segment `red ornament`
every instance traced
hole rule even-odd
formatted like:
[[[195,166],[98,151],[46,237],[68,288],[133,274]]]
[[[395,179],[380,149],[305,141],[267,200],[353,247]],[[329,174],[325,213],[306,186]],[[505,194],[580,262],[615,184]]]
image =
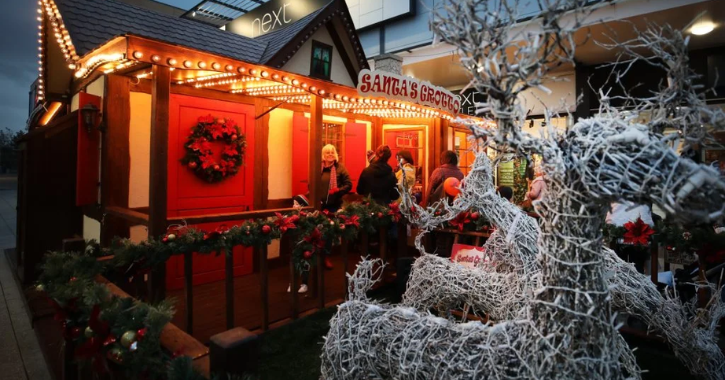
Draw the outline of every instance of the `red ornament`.
[[[655,232],[650,226],[642,221],[639,217],[636,222],[628,222],[623,226],[628,230],[623,236],[624,242],[634,244],[647,245],[650,235],[653,235]]]
[[[220,170],[220,166],[218,165],[214,165],[213,169],[217,171]]]
[[[313,256],[313,253],[310,251],[308,250],[303,253],[303,257],[308,260]]]
[[[188,167],[192,169],[193,169],[197,168],[198,164],[194,161],[192,161],[188,163]]]
[[[69,281],[70,282],[74,282],[78,279],[75,277],[71,277]]]
[[[74,339],[79,337],[81,333],[81,328],[79,327],[73,327],[71,330],[71,337]]]
[[[140,341],[142,340],[147,332],[148,329],[145,326],[144,328],[137,330],[137,340]]]
[[[271,227],[268,225],[263,225],[261,231],[262,229],[262,233],[267,234],[269,234],[271,231]]]
[[[478,212],[474,212],[470,214],[470,216],[471,220],[475,221],[479,219],[480,215]]]
[[[234,141],[236,141],[238,138],[239,137],[235,134],[231,136],[231,140]]]
[[[383,213],[382,212],[378,212],[377,216],[378,218],[382,218],[383,217]]]
[[[167,237],[163,237],[165,238],[162,238],[162,242],[167,243],[168,242],[168,238]]]

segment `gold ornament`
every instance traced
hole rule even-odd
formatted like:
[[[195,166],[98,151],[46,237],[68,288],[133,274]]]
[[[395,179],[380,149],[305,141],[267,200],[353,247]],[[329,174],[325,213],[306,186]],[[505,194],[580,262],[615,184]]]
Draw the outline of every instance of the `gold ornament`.
[[[120,365],[123,361],[123,352],[120,347],[114,346],[107,353],[107,358],[112,361]]]
[[[124,332],[121,338],[120,342],[122,346],[128,349],[136,340],[136,334],[138,334],[134,331],[131,330]]]
[[[91,327],[89,326],[85,328],[84,334],[86,338],[90,338],[94,336],[95,334]]]

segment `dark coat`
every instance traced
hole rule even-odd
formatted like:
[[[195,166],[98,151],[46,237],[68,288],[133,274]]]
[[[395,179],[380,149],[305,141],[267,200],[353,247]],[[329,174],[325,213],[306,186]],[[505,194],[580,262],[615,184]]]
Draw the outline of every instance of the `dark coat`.
[[[340,163],[336,162],[332,165],[336,166],[337,182],[338,191],[330,195],[330,178],[331,168],[323,168],[319,190],[320,199],[322,203],[321,205],[322,209],[327,209],[333,211],[338,210],[342,205],[342,197],[352,190],[352,182],[348,172],[344,166]]]
[[[377,160],[364,169],[361,173],[357,187],[357,193],[364,196],[370,196],[373,200],[379,204],[387,206],[393,199],[397,199],[398,195],[397,188],[397,181],[392,169],[387,162]]]

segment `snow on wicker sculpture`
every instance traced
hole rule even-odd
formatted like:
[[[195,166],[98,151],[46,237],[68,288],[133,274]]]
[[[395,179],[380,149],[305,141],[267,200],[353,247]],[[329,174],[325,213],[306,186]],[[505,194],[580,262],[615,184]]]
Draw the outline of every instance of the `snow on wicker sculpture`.
[[[633,356],[613,326],[606,266],[607,255],[602,253],[601,227],[609,203],[615,200],[652,201],[675,215],[677,220],[706,222],[722,218],[725,199],[725,184],[712,169],[681,159],[648,126],[632,124],[615,114],[607,114],[579,122],[561,138],[551,135],[543,139],[534,139],[520,131],[524,116],[516,95],[527,88],[540,86],[543,76],[554,61],[573,58],[571,31],[578,26],[578,21],[565,28],[561,18],[587,1],[539,1],[545,5],[534,28],[522,29],[526,33],[517,43],[511,34],[516,7],[500,6],[506,2],[470,1],[447,5],[447,15],[434,22],[434,29],[445,40],[458,46],[464,54],[464,62],[471,70],[476,88],[489,96],[484,110],[492,114],[498,126],[495,132],[478,131],[489,136],[499,147],[541,153],[549,192],[536,207],[543,220],[537,256],[541,270],[540,284],[524,302],[516,318],[487,327],[475,322],[459,324],[418,312],[412,308],[383,306],[369,303],[364,296],[373,279],[373,263],[364,262],[352,278],[350,300],[341,306],[333,320],[323,351],[322,371],[324,378],[620,378],[639,375]],[[711,378],[723,378],[722,363],[709,360],[702,364],[699,372]],[[420,211],[418,220],[428,231],[436,220],[425,211]],[[508,58],[505,48],[514,48],[513,61]],[[722,310],[715,306],[710,312],[719,316]],[[476,194],[475,204],[484,194]]]

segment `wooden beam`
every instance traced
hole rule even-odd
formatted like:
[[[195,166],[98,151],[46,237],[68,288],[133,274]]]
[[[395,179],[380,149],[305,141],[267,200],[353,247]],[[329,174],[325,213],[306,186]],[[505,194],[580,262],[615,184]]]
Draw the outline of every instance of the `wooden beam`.
[[[103,121],[105,128],[102,135],[101,173],[101,206],[106,207],[113,206],[121,208],[128,208],[130,168],[130,152],[129,139],[130,117],[130,83],[129,78],[117,75],[107,75],[106,80],[103,111]],[[127,224],[112,218],[104,221],[101,227],[101,241],[103,245],[109,244],[114,236],[127,237],[129,233]]]
[[[196,88],[185,85],[178,85],[174,84],[171,88],[171,93],[176,94],[205,98],[209,99],[227,101],[237,103],[250,104],[254,104],[258,98],[251,96],[226,92],[210,89]],[[271,99],[269,102],[272,103]]]
[[[313,208],[318,208],[320,204],[319,184],[321,176],[321,169],[322,161],[321,157],[322,145],[322,125],[323,117],[322,98],[315,95],[311,95],[310,104],[310,125],[308,137],[309,145],[309,172],[310,204]]]
[[[166,232],[167,225],[167,190],[168,176],[167,172],[168,162],[168,152],[170,85],[170,72],[169,67],[153,65],[152,103],[150,157],[150,175],[149,214],[148,237],[157,238]],[[165,296],[165,266],[161,265],[151,273],[149,281],[149,296],[152,301],[161,301]]]
[[[268,112],[256,120],[256,115],[261,115],[269,108],[267,102],[263,99],[256,98],[255,101],[255,122],[254,143],[255,147],[254,152],[254,175],[253,210],[261,210],[267,208],[267,201],[269,197],[268,185],[269,167],[269,156],[268,147],[270,114]]]

